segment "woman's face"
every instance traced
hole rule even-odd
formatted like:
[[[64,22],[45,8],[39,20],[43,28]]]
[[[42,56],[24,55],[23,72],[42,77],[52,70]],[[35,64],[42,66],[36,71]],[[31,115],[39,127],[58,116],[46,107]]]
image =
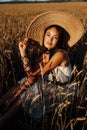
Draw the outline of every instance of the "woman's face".
[[[49,29],[48,29],[45,34],[44,39],[44,46],[49,49],[49,50],[54,48],[57,44],[59,39],[59,34],[58,30],[54,27],[53,27]]]

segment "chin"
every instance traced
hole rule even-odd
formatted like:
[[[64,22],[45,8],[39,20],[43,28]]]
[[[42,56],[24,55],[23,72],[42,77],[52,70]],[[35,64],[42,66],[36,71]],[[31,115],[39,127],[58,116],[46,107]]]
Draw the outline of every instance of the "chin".
[[[51,50],[51,48],[48,48],[48,50]]]
[[[52,47],[46,46],[46,47],[49,51],[51,48]]]

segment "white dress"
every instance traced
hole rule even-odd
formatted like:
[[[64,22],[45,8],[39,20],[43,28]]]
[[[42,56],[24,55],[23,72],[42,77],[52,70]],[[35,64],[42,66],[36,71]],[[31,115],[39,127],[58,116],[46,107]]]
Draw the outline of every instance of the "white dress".
[[[66,100],[66,93],[69,94],[67,93],[72,93],[73,90],[74,92],[74,88],[67,88],[67,83],[70,81],[71,77],[72,70],[70,62],[69,61],[69,65],[64,67],[62,66],[58,66],[53,70],[49,73],[45,75],[46,76],[40,78],[32,85],[25,91],[21,94],[22,103],[25,110],[27,114],[31,117],[35,119],[39,119],[41,118],[47,113],[55,110],[55,108],[59,105],[57,104],[64,102],[62,101]],[[26,78],[24,78],[18,83],[22,84]]]

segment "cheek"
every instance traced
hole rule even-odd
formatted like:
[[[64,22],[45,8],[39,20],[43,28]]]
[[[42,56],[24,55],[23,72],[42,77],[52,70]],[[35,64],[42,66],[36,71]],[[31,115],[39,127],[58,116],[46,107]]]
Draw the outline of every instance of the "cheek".
[[[44,41],[45,41],[49,38],[47,36],[44,36]]]
[[[47,37],[45,36],[43,41],[44,45],[47,41]]]
[[[55,47],[57,45],[58,41],[54,41],[53,43],[53,47]]]

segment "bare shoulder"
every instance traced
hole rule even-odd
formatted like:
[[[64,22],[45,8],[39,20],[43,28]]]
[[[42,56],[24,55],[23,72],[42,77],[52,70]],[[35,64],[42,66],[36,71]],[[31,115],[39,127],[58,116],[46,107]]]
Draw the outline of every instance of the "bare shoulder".
[[[62,50],[58,50],[54,55],[55,57],[59,57],[64,58],[65,56],[65,52]]]
[[[54,67],[56,67],[58,65],[64,65],[62,66],[68,65],[68,61],[65,55],[65,52],[61,50],[57,50],[59,51],[56,51],[54,55],[53,55],[49,61],[49,66]]]
[[[56,52],[55,53],[50,60],[50,62],[57,62],[55,63],[59,64],[65,60],[65,55],[63,51],[61,50],[59,50]]]

